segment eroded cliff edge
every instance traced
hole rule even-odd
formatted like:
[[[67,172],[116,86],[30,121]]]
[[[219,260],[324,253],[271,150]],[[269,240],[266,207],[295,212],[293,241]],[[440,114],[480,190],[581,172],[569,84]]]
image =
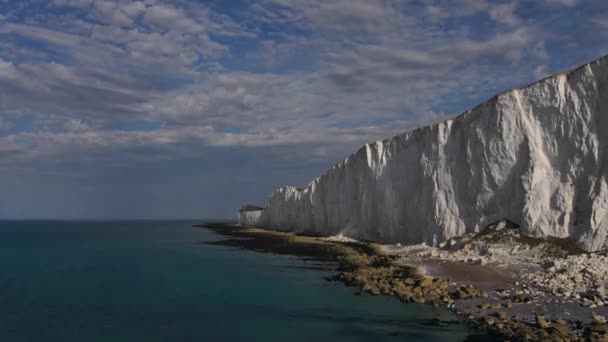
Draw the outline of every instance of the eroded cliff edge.
[[[573,70],[547,78],[526,87],[505,92],[455,118],[366,145],[303,188],[283,187],[271,194],[268,205],[261,214],[258,225],[273,229],[320,233],[326,235],[342,234],[355,238],[391,243],[421,243],[436,244],[446,239],[481,230],[493,222],[507,220],[518,225],[523,233],[534,236],[572,237],[585,250],[594,251],[606,248],[608,241],[608,56]]]

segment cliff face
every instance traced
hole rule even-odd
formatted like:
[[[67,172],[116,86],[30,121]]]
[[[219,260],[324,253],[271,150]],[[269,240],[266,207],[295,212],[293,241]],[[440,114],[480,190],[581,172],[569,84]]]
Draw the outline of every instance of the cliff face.
[[[526,87],[502,93],[456,118],[366,145],[304,188],[283,187],[271,194],[268,205],[260,216],[259,225],[275,229],[313,232],[329,235],[342,233],[350,237],[388,242],[435,244],[452,237],[481,230],[491,223],[505,219],[519,225],[522,232],[535,236],[573,237],[586,250],[593,251],[607,247],[608,222],[608,57],[603,58],[570,72],[553,76]]]
[[[255,226],[259,220],[260,215],[262,211],[248,211],[244,212],[239,212],[237,217],[237,221],[238,225],[243,226]]]

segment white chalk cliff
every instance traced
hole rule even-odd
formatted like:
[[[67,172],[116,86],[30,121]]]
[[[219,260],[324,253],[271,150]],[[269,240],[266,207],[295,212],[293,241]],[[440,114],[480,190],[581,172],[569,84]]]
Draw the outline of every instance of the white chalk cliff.
[[[534,236],[572,237],[586,250],[593,251],[606,248],[608,233],[608,56],[569,72],[555,75],[523,88],[505,92],[455,118],[366,145],[304,188],[283,187],[271,194],[268,205],[261,214],[258,225],[274,229],[313,232],[329,235],[341,233],[349,237],[395,243],[426,243],[435,244],[452,237],[479,231],[495,221],[508,220],[519,225],[521,232]]]

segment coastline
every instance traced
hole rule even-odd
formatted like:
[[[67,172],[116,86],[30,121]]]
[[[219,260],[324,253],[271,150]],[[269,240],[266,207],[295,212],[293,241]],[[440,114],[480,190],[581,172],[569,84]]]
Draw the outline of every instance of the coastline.
[[[320,261],[336,263],[337,274],[327,280],[337,281],[371,295],[386,295],[396,297],[403,301],[446,307],[463,319],[463,323],[472,326],[480,333],[493,338],[513,341],[538,340],[570,341],[575,340],[608,341],[608,328],[600,315],[592,314],[590,310],[575,303],[556,299],[557,296],[528,290],[525,282],[518,281],[519,277],[513,276],[517,269],[501,269],[491,265],[442,259],[431,253],[427,257],[414,247],[406,254],[400,246],[386,246],[371,242],[355,242],[338,238],[329,238],[227,224],[210,223],[193,226],[209,229],[227,238],[222,240],[206,242],[210,244],[228,246],[261,252],[289,255]],[[608,312],[608,307],[601,307],[600,313]]]

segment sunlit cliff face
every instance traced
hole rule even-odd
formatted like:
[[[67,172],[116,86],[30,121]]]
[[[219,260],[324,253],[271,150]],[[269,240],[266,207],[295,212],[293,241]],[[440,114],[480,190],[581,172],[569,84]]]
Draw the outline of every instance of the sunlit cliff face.
[[[340,233],[354,238],[396,243],[425,243],[435,245],[444,240],[467,233],[479,232],[490,224],[505,220],[515,223],[526,235],[572,237],[584,250],[595,251],[605,248],[608,243],[608,152],[608,118],[608,56],[570,72],[557,75],[526,87],[505,92],[455,118],[367,145],[311,182],[306,188],[283,187],[273,193],[259,220],[260,226],[333,235]]]

